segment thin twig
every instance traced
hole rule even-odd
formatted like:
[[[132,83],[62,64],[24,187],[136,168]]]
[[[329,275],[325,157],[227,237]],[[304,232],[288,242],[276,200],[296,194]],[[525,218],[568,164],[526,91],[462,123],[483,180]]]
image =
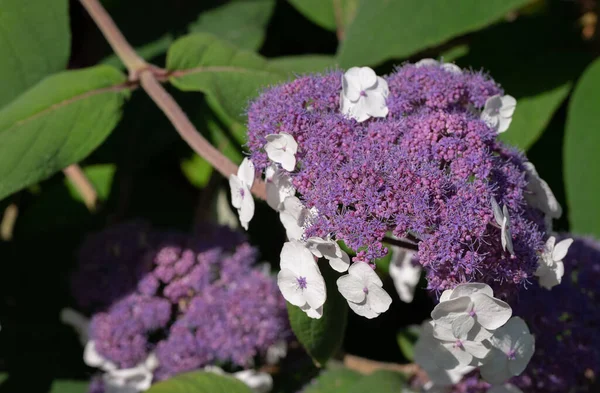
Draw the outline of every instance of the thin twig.
[[[114,51],[124,64],[129,72],[130,79],[135,79],[138,72],[148,67],[148,63],[136,53],[134,49],[125,38],[103,6],[96,0],[79,0],[82,4],[94,21]]]
[[[336,34],[339,41],[343,41],[345,37],[345,31],[343,11],[342,7],[341,0],[333,0],[334,15],[336,24]]]
[[[389,244],[397,246],[406,249],[416,251],[418,251],[418,243],[414,243],[404,239],[397,239],[389,237],[384,237],[383,242]]]
[[[378,370],[387,370],[396,371],[411,376],[417,374],[420,368],[415,364],[402,364],[381,362],[368,359],[348,354],[343,357],[344,366],[359,373],[368,375]]]
[[[86,176],[82,169],[77,164],[73,164],[64,169],[63,172],[69,180],[76,188],[83,199],[85,204],[89,211],[94,212],[96,209],[98,201],[97,193],[93,185]]]
[[[18,203],[14,202],[7,206],[4,212],[0,226],[0,239],[4,241],[8,241],[12,240],[13,236],[14,227],[19,213]]]

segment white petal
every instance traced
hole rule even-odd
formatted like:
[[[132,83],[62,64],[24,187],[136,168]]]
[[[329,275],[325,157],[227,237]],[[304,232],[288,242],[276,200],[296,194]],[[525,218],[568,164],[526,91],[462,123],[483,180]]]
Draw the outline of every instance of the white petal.
[[[374,88],[374,90],[378,91],[386,100],[389,95],[389,86],[387,82],[384,78],[378,76],[377,79],[377,83]]]
[[[277,277],[277,283],[280,290],[282,294],[286,301],[293,305],[298,306],[303,306],[306,302],[303,291],[300,287],[298,281],[298,277],[295,273],[288,269],[284,269],[280,270]]]
[[[364,301],[360,303],[356,303],[348,301],[348,304],[351,310],[352,310],[358,315],[365,317],[365,318],[370,319],[376,318],[379,314],[371,309],[367,303],[365,297]]]
[[[494,216],[496,223],[500,226],[502,226],[504,222],[504,215],[500,207],[494,197],[491,198],[491,203]]]
[[[249,223],[253,217],[255,210],[255,204],[252,196],[249,189],[245,187],[241,205],[238,211],[240,221],[243,225],[245,222],[245,229],[247,229],[247,223]]]
[[[435,323],[448,329],[452,329],[452,324],[456,318],[471,311],[473,305],[470,298],[466,296],[448,300],[438,304],[431,313],[431,316]]]
[[[518,339],[522,337],[530,334],[529,330],[525,322],[520,317],[513,317],[503,326],[494,331],[493,335],[489,340],[493,346],[501,350],[505,354],[512,350]]]
[[[272,165],[272,166],[267,167],[266,174],[266,178],[267,204],[275,210],[279,210],[282,208],[282,204],[286,197],[290,197],[295,195],[296,191],[288,174]]]
[[[512,117],[504,118],[506,117],[499,116],[498,119],[497,133],[502,133],[508,130],[510,125],[512,121]]]
[[[555,286],[560,284],[564,273],[564,265],[562,261],[556,263],[551,267],[544,264],[540,264],[534,274],[538,277],[538,279],[540,286],[549,290]]]
[[[474,305],[473,310],[475,313],[477,322],[487,329],[494,330],[504,325],[509,320],[512,315],[512,308],[505,302],[482,293],[476,293],[471,296]]]
[[[513,376],[508,367],[508,360],[506,354],[496,348],[492,348],[484,360],[482,365],[480,368],[481,375],[483,379],[493,385],[503,383]]]
[[[323,306],[320,307],[316,309],[311,308],[310,305],[306,304],[300,309],[306,313],[308,317],[315,319],[319,319],[322,317],[323,313]]]
[[[312,237],[306,240],[306,246],[316,257],[320,258],[326,255],[332,256],[336,256],[337,249],[336,248],[337,243],[332,240],[327,240],[317,237]]]
[[[552,252],[552,259],[555,261],[561,261],[567,255],[569,247],[570,247],[573,242],[573,239],[568,238],[570,239],[565,239],[559,242],[554,248]]]
[[[474,326],[475,324],[475,319],[468,314],[461,314],[454,319],[451,326],[453,334],[455,338],[464,339]]]
[[[279,135],[283,138],[285,149],[288,152],[293,155],[297,154],[298,145],[294,138],[291,134],[283,132],[282,131]]]
[[[340,95],[340,113],[341,113],[347,117],[352,117],[352,110],[354,105],[342,92]]]
[[[243,198],[242,193],[246,191],[243,183],[237,176],[232,174],[229,178],[229,182],[231,193],[231,201],[234,208],[238,209],[241,207]]]
[[[503,250],[507,250],[510,254],[514,255],[514,250],[512,240],[512,235],[510,229],[510,219],[508,215],[504,215],[504,221],[501,228],[501,241]],[[504,206],[505,211],[507,206]]]
[[[455,341],[457,338],[452,331],[452,329],[446,328],[438,324],[435,324],[433,328],[433,337],[434,337],[439,340],[446,341]]]
[[[337,284],[338,290],[346,300],[356,303],[360,303],[366,300],[366,294],[364,290],[365,287],[362,281],[356,277],[349,274],[347,274],[338,278],[336,282]]]
[[[520,337],[517,341],[514,348],[515,354],[515,358],[511,360],[508,360],[508,367],[513,376],[520,375],[524,371],[532,357],[535,349],[535,341],[533,336],[529,334]]]
[[[326,257],[329,261],[330,266],[335,270],[338,272],[344,272],[348,270],[350,265],[350,259],[348,255],[343,250],[342,252],[342,256],[340,257]]]
[[[441,65],[441,68],[445,70],[446,71],[456,74],[462,74],[462,69],[456,65],[452,63],[445,63]]]
[[[455,343],[448,343],[446,342],[441,344],[445,349],[451,353],[458,363],[459,366],[465,366],[470,364],[473,360],[473,356],[462,348],[458,347]],[[436,357],[436,362],[444,369],[450,369],[454,368],[450,364],[443,361],[444,357]]]
[[[273,380],[271,375],[267,373],[263,372],[259,372],[253,369],[249,369],[233,373],[234,377],[243,382],[255,392],[258,393],[267,393],[271,391],[273,387]]]
[[[493,95],[495,96],[488,97],[484,105],[484,112],[490,114],[494,114],[498,112],[499,112],[502,107],[502,98],[498,95]]]
[[[360,97],[357,102],[352,104],[348,109],[348,116],[354,119],[358,122],[363,122],[369,119],[370,117],[367,106],[366,101],[364,97]]]
[[[153,371],[158,368],[159,364],[159,360],[155,353],[151,353],[146,359],[143,364],[144,367],[148,370]]]
[[[367,302],[370,308],[374,311],[378,313],[382,313],[387,311],[392,303],[392,299],[386,291],[382,288],[374,284],[369,284],[368,289]]]
[[[106,371],[111,371],[117,368],[115,364],[106,359],[98,353],[96,349],[95,342],[92,340],[85,345],[83,359],[85,364],[91,367],[100,368]]]
[[[515,98],[509,95],[505,95],[501,97],[501,103],[500,114],[504,117],[508,118],[512,117],[514,113],[516,108],[517,102]]]
[[[479,324],[475,324],[475,325],[471,330],[467,336],[467,341],[481,342],[490,338],[493,334],[494,333],[484,328]]]
[[[298,220],[289,213],[285,211],[280,211],[280,220],[286,230],[286,234],[289,240],[300,240],[304,234],[304,228],[298,224]]]
[[[71,326],[77,333],[81,342],[84,347],[89,340],[89,336],[88,332],[89,328],[89,319],[72,309],[68,308],[63,308],[60,313],[60,321],[65,324]]]
[[[383,283],[379,277],[370,265],[364,262],[354,262],[350,267],[348,272],[352,275],[360,280],[363,284],[367,285],[371,283],[381,287],[383,286]]]
[[[452,288],[447,290],[445,290],[440,297],[439,302],[443,302],[449,300],[453,292]]]
[[[326,289],[325,282],[316,264],[315,263],[314,269],[314,273],[310,274],[307,274],[306,281],[307,279],[307,287],[304,291],[304,296],[309,306],[314,309],[317,309],[324,305],[326,301]]]
[[[294,155],[288,152],[285,152],[281,157],[280,161],[278,161],[284,169],[290,172],[293,171],[296,165],[296,159]]]
[[[247,157],[243,159],[243,160],[238,169],[237,177],[250,189],[253,184],[255,176],[255,168],[253,162]]]
[[[138,392],[144,391],[149,389],[153,378],[153,374],[143,366],[138,366],[133,368],[116,370],[108,372],[105,376],[104,380],[117,386],[127,387]]]
[[[451,299],[464,296],[470,296],[476,293],[482,293],[487,295],[493,298],[493,292],[492,288],[488,285],[483,283],[463,283],[465,284],[460,284],[453,289],[450,298]]]
[[[490,351],[491,347],[487,347],[481,342],[467,341],[463,341],[464,349],[474,357],[480,359],[485,358]]]
[[[386,117],[389,111],[386,103],[386,99],[384,95],[377,91],[368,91],[367,96],[360,100],[358,105],[362,103],[362,107],[368,116],[373,117]]]
[[[524,166],[528,174],[528,184],[527,186],[529,193],[525,194],[525,197],[530,205],[540,210],[551,218],[557,219],[561,217],[562,213],[562,208],[548,185],[544,180],[540,178],[533,164],[525,161]]]
[[[367,67],[361,67],[359,70],[359,82],[361,86],[361,89],[367,89],[373,86],[377,81],[377,76],[375,72],[371,68]]]
[[[545,251],[551,255],[555,247],[556,242],[556,238],[554,236],[550,236],[547,240],[545,244]]]
[[[414,67],[432,66],[436,66],[440,63],[438,61],[430,58],[426,58],[420,60],[414,64],[416,66]]]
[[[267,351],[265,356],[267,364],[272,365],[278,364],[280,360],[287,356],[287,341],[282,340],[268,347]]]
[[[355,101],[359,99],[361,90],[360,81],[360,67],[352,67],[346,71],[346,72],[342,77],[342,93],[348,100]]]
[[[389,273],[391,278],[393,279],[396,290],[401,300],[408,303],[413,301],[415,289],[419,282],[422,268],[418,265],[413,265],[412,260],[415,252],[407,251],[393,245],[392,250],[392,258],[389,267]]]

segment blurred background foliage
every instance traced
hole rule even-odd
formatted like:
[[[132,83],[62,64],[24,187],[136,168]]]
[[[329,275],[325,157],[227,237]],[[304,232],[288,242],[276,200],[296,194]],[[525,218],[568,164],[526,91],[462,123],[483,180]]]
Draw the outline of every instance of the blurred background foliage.
[[[199,131],[232,160],[241,162],[245,140],[245,104],[265,86],[304,73],[357,65],[374,67],[379,75],[390,72],[396,64],[430,57],[489,72],[519,102],[512,127],[501,137],[526,152],[567,210],[558,229],[600,236],[600,66],[596,0],[428,0],[202,0],[105,0],[101,1],[129,41],[144,58],[173,72],[167,86]],[[131,218],[142,218],[157,226],[187,230],[200,220],[231,221],[226,181],[182,141],[167,120],[142,90],[126,83],[124,68],[77,0],[0,0],[0,210],[3,214],[0,247],[0,371],[0,392],[85,392],[90,371],[81,362],[81,348],[73,332],[58,321],[59,310],[72,304],[67,283],[77,248],[86,234]],[[410,305],[395,299],[390,311],[371,321],[350,313],[343,348],[348,353],[379,360],[400,363],[410,361],[411,325],[425,319],[431,302],[423,290]],[[275,213],[261,202],[248,236],[260,248],[263,259],[276,264],[284,236]],[[96,188],[100,202],[96,210],[88,211],[77,191],[59,170],[78,162]],[[311,387],[310,392],[343,391],[326,388],[341,373],[348,382],[360,377],[342,369]],[[279,387],[281,392],[296,391],[298,378],[288,375],[289,387]],[[225,65],[242,71],[228,74],[210,71]],[[388,377],[373,377],[385,384]]]

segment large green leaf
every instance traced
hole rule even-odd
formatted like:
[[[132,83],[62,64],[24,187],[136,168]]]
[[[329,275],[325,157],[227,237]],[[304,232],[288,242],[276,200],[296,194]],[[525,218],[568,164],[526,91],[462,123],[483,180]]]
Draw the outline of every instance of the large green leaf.
[[[292,5],[307,18],[316,24],[328,30],[335,31],[339,24],[341,29],[351,22],[355,14],[359,0],[288,0]]]
[[[274,58],[269,60],[271,66],[286,72],[292,75],[297,75],[301,74],[322,72],[334,69],[337,65],[336,60],[333,56],[325,55],[300,55],[298,56],[290,56]]]
[[[89,382],[85,381],[56,380],[58,381],[53,382],[50,393],[84,393],[88,392]]]
[[[600,59],[597,59],[585,72],[577,84],[569,105],[564,146],[565,184],[569,209],[570,230],[574,232],[584,234],[593,234],[600,238],[600,206],[599,202],[600,188],[600,113],[599,109],[600,97]]]
[[[168,51],[167,60],[167,68],[172,72],[170,80],[177,88],[186,91],[200,91],[212,97],[229,117],[243,124],[245,120],[244,110],[247,105],[249,99],[257,95],[262,88],[286,79],[286,73],[269,65],[266,59],[252,52],[239,49],[232,45],[206,33],[198,33],[186,36],[176,41]]]
[[[62,70],[66,67],[70,50],[70,37],[68,11],[68,0],[0,0],[0,87],[0,108],[6,104],[33,85],[49,74]]]
[[[345,393],[359,380],[364,377],[362,375],[352,370],[345,368],[339,368],[341,369],[327,370],[320,374],[307,388],[302,391],[305,393]]]
[[[373,392],[382,393],[401,393],[406,386],[407,379],[404,375],[394,371],[383,370],[379,370],[358,380],[351,388],[346,391],[348,393],[369,393]]]
[[[191,372],[178,375],[170,379],[157,383],[150,388],[146,393],[252,393],[252,390],[242,382],[232,377],[219,375],[207,372]]]
[[[292,329],[297,338],[312,358],[317,366],[321,366],[325,364],[328,359],[332,357],[342,344],[346,327],[348,307],[346,302],[337,289],[336,281],[339,275],[328,266],[324,264],[322,272],[327,288],[327,300],[323,308],[323,316],[319,319],[315,319],[308,317],[300,308],[287,303],[289,317]]]
[[[126,84],[126,77],[113,67],[100,66],[82,70],[59,73],[43,80],[0,111],[0,199],[22,188],[44,179],[67,166],[83,159],[105,139],[116,125],[121,115],[121,106],[129,93],[129,88]]]
[[[340,65],[345,68],[362,65],[376,65],[390,58],[404,58],[419,51],[442,43],[456,36],[477,30],[499,20],[509,11],[527,4],[530,0],[462,0],[458,1],[438,0],[404,0],[400,1],[380,0],[360,0],[353,22],[347,28],[345,38],[338,51]]]
[[[275,0],[243,0],[239,1],[234,1],[212,10],[207,11],[201,14],[196,22],[191,24],[189,28],[190,32],[204,32],[211,33],[222,39],[230,42],[243,49],[254,50],[258,50],[261,46],[264,40],[266,27],[272,14],[275,4]]]

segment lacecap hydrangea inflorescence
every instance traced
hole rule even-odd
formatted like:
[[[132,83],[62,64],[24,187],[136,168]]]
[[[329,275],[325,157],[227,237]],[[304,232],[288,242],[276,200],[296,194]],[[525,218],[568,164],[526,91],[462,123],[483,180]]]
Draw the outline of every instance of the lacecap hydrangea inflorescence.
[[[133,391],[145,391],[153,381],[163,380],[179,373],[208,367],[212,371],[219,370],[217,366],[226,366],[247,383],[273,384],[268,374],[254,372],[253,368],[260,364],[276,362],[284,354],[287,340],[292,338],[285,305],[274,279],[263,268],[255,266],[258,251],[247,243],[244,236],[227,228],[206,226],[193,235],[176,232],[160,231],[138,222],[121,224],[88,237],[79,253],[79,265],[73,277],[74,294],[80,308],[92,316],[88,327],[80,330],[87,340],[84,358],[87,364],[101,369],[104,373],[91,387],[93,392],[102,392],[112,386],[130,387]]]

